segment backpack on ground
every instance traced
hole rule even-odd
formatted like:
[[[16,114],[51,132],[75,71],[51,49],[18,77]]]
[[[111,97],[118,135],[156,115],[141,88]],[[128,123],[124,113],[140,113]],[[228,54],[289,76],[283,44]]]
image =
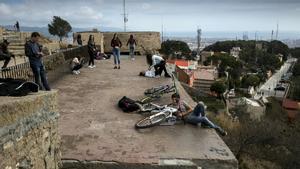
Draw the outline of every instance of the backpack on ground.
[[[139,107],[134,100],[131,99],[125,96],[119,100],[118,105],[123,111],[124,112],[131,112],[135,111],[139,109]]]
[[[31,92],[38,92],[39,88],[39,87],[36,83],[32,82],[28,82],[24,80],[20,79],[12,79],[10,78],[6,79],[0,78],[0,96],[25,96],[29,94]]]

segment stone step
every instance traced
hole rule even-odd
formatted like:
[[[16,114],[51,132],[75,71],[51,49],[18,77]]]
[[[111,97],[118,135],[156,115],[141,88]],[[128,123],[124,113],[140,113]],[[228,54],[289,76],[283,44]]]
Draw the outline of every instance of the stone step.
[[[3,35],[4,38],[19,38],[21,36],[17,35]]]
[[[14,32],[3,32],[3,35],[7,36],[16,35],[18,35]]]
[[[25,52],[23,51],[9,51],[12,53],[17,56],[17,55],[20,56],[24,56],[25,54]]]
[[[7,39],[9,43],[10,41],[10,44],[15,43],[25,43],[25,41],[18,39]]]
[[[24,50],[25,46],[24,48],[24,45],[20,46],[9,45],[8,49],[11,50]]]
[[[11,46],[24,46],[25,42],[25,40],[23,44],[23,42],[12,42],[8,45]]]

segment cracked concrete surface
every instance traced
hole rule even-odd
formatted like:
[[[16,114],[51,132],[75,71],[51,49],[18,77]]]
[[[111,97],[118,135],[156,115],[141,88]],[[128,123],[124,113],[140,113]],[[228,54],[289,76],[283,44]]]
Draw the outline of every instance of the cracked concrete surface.
[[[55,88],[59,90],[59,107],[61,115],[59,122],[59,129],[62,139],[62,155],[63,159],[72,159],[82,161],[91,161],[96,160],[121,163],[128,163],[159,164],[161,159],[169,159],[198,160],[196,163],[207,160],[225,161],[229,162],[228,168],[235,168],[237,164],[235,157],[223,141],[216,133],[213,129],[206,129],[196,126],[180,124],[172,126],[160,126],[142,130],[135,130],[134,125],[143,115],[123,113],[117,106],[117,102],[121,97],[126,96],[135,99],[142,98],[145,89],[162,84],[172,84],[171,79],[162,78],[147,78],[138,76],[140,71],[147,69],[145,57],[139,55],[136,60],[132,61],[124,57],[121,60],[121,70],[113,69],[113,60],[107,60],[97,61],[95,69],[82,68],[80,75],[67,75],[61,80],[51,85]],[[166,95],[161,99],[161,103],[171,103],[170,95]]]

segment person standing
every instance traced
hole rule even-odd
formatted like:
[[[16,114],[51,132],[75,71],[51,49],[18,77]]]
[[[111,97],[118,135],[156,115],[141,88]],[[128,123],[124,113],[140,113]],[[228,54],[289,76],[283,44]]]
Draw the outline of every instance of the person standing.
[[[114,60],[114,65],[115,63],[114,69],[120,69],[120,49],[122,46],[122,44],[119,38],[117,37],[119,36],[115,33],[112,40],[111,41],[111,47],[113,47],[112,54],[113,52]]]
[[[82,43],[81,34],[78,34],[77,37],[77,42],[79,46],[82,46]]]
[[[130,55],[132,60],[135,60],[134,55],[135,46],[137,45],[136,41],[131,33],[130,37],[127,42],[127,46],[129,46]]]
[[[35,84],[36,82],[42,90],[43,86],[45,90],[49,91],[51,90],[50,88],[47,80],[44,66],[42,62],[43,53],[41,51],[41,47],[38,42],[40,37],[40,34],[37,32],[33,32],[31,35],[31,39],[25,43],[25,55],[29,58],[30,66],[33,72],[35,80]]]
[[[88,51],[90,58],[89,62],[89,66],[87,67],[91,68],[95,68],[96,67],[94,63],[95,54],[96,52],[96,48],[94,40],[94,36],[92,35],[89,36],[88,45]]]
[[[17,32],[20,32],[19,22],[17,20],[15,25]]]
[[[4,65],[3,63],[2,69],[5,69],[10,61],[12,56],[15,60],[15,56],[11,53],[8,51],[8,47],[9,43],[7,40],[4,40],[0,45],[0,60],[4,60]]]

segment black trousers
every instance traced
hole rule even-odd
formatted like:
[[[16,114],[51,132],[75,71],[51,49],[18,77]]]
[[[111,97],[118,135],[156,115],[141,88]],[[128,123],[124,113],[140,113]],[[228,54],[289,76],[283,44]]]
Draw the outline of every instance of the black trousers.
[[[82,68],[82,65],[80,64],[75,66],[74,66],[72,70],[73,72],[75,70],[76,71]]]
[[[0,60],[4,60],[4,65],[3,63],[2,69],[7,67],[7,66],[11,59],[11,56],[8,54],[1,54],[0,56]]]
[[[155,70],[155,75],[161,75],[164,70],[165,76],[169,74],[168,73],[165,66],[166,64],[166,62],[165,61],[161,61],[161,62],[157,64],[154,66]]]
[[[94,58],[94,53],[90,52],[89,55],[90,56],[89,65],[94,65],[94,61],[95,57]]]

